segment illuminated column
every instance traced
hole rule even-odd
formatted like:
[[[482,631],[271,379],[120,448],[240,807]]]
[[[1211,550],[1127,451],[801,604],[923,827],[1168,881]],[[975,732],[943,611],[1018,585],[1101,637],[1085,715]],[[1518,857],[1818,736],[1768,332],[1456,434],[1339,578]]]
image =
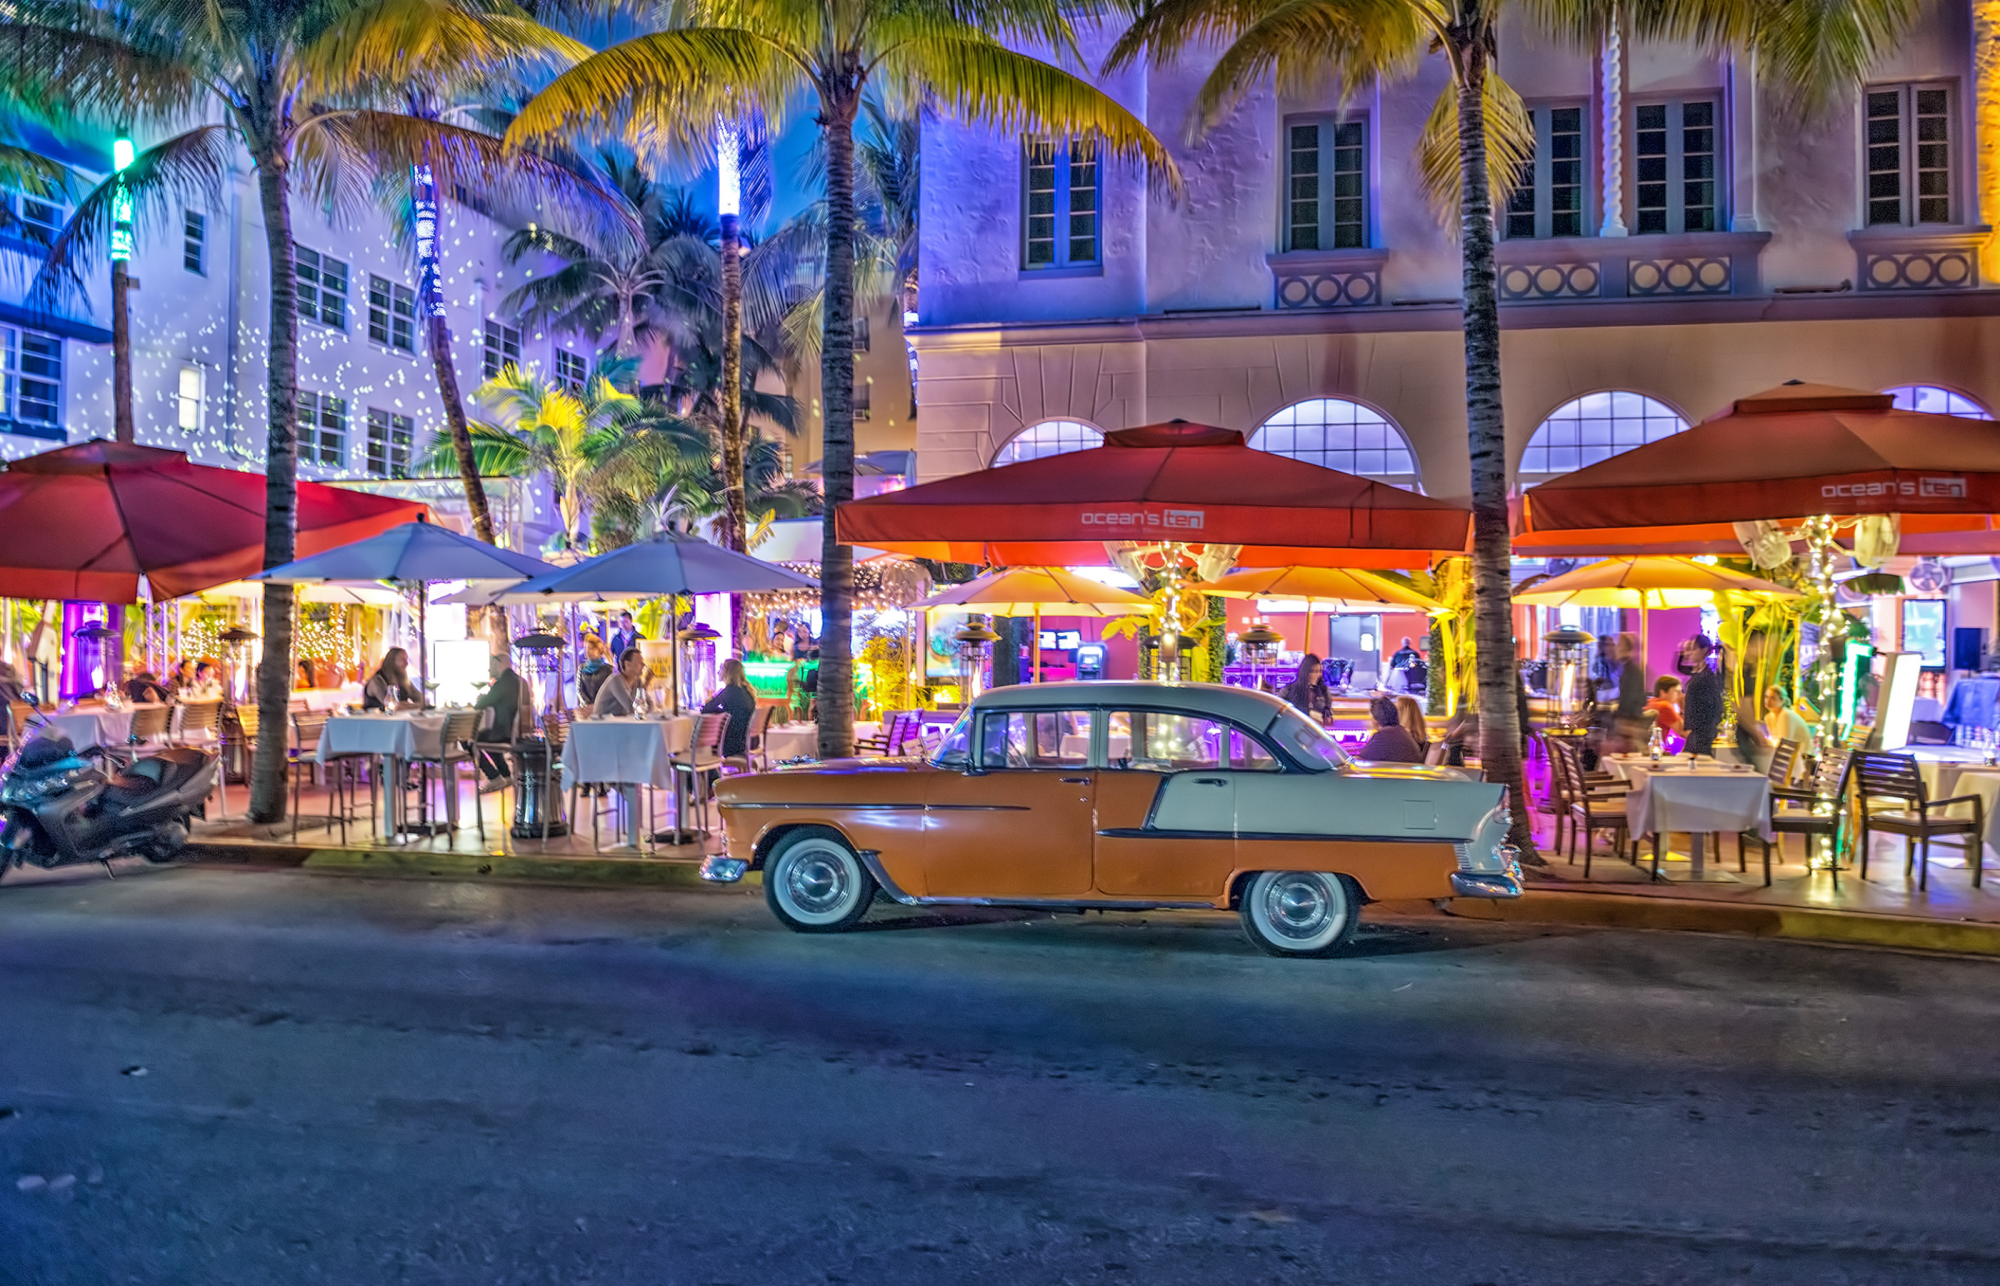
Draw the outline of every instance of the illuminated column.
[[[2000,0],[1971,0],[1973,51],[1972,67],[1975,102],[1976,197],[1979,209],[1967,212],[1967,222],[1991,224],[2000,213]],[[1982,271],[1987,283],[2000,282],[2000,242],[1990,235],[1982,251]]]
[[[117,442],[130,444],[136,441],[133,409],[129,307],[129,293],[132,285],[128,265],[133,251],[133,203],[124,174],[135,158],[135,146],[129,138],[121,137],[114,141],[114,189],[112,203],[113,220],[111,235],[114,383],[114,437]]]
[[[1604,237],[1622,237],[1629,234],[1623,218],[1623,88],[1622,39],[1620,17],[1614,9],[1612,23],[1605,39],[1601,57],[1601,110],[1602,160],[1601,181],[1603,221],[1598,234]]]

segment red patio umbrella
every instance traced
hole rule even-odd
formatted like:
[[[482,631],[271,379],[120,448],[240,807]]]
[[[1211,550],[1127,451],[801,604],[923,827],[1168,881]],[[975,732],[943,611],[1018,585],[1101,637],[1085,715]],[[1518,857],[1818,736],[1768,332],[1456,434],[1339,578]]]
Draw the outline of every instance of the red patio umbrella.
[[[139,576],[147,577],[155,598],[176,597],[245,578],[263,567],[267,484],[264,475],[193,464],[183,452],[94,440],[13,461],[0,476],[0,597],[128,602],[137,600]],[[360,539],[428,512],[423,504],[303,481],[298,484],[297,552],[307,555]]]
[[[1901,513],[1901,552],[1911,554],[2000,553],[2000,423],[1895,409],[1890,394],[1795,382],[1735,401],[1731,410],[1665,439],[1637,447],[1528,489],[1520,505],[1514,547],[1522,555],[1696,553],[1741,553],[1733,522]]]
[[[916,556],[976,564],[1051,566],[1103,564],[1105,541],[1166,541],[1241,545],[1240,566],[1304,565],[1390,568],[1426,566],[1438,552],[1464,552],[1471,530],[1467,509],[1401,488],[1250,448],[1239,431],[1177,421],[1107,433],[1103,447],[988,469],[844,504],[835,517],[841,541]]]

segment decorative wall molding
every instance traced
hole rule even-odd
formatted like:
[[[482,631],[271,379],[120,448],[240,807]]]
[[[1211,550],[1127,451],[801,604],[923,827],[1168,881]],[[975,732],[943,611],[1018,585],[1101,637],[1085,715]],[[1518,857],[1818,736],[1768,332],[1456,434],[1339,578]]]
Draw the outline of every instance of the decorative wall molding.
[[[1849,238],[1858,256],[1858,286],[1862,291],[1954,290],[1976,289],[1981,285],[1980,252],[1990,237],[1991,228],[1983,227],[1927,230],[1913,228],[1871,229],[1851,233]]]
[[[1381,270],[1390,253],[1382,248],[1326,252],[1297,252],[1266,256],[1274,281],[1274,307],[1280,311],[1318,310],[1378,306],[1385,303],[1381,295]]]
[[[1496,249],[1501,297],[1504,303],[1515,304],[1562,300],[1747,295],[1762,293],[1758,259],[1771,234],[1747,232],[1706,233],[1501,241]]]

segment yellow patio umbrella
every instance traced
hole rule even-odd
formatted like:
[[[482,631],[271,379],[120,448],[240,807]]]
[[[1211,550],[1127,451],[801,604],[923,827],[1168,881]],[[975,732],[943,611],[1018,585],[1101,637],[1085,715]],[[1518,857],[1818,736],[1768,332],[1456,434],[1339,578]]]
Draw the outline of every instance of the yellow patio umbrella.
[[[1548,607],[1575,606],[1610,607],[1639,610],[1642,618],[1642,650],[1646,644],[1648,610],[1707,606],[1720,594],[1725,602],[1741,606],[1804,596],[1798,591],[1749,574],[1683,557],[1662,555],[1615,557],[1569,571],[1513,595],[1515,603]]]
[[[1237,598],[1290,598],[1307,600],[1306,636],[1300,651],[1310,651],[1310,634],[1317,603],[1336,606],[1401,607],[1429,613],[1444,611],[1437,601],[1386,577],[1366,570],[1304,566],[1247,569],[1229,573],[1199,587],[1204,593]]]
[[[964,583],[953,585],[914,606],[925,611],[941,608],[976,609],[1003,616],[1032,615],[1034,620],[1033,669],[1035,681],[1040,681],[1039,656],[1040,619],[1044,609],[1061,608],[1060,615],[1111,617],[1148,612],[1153,605],[1147,598],[1056,567],[1017,567],[991,572]]]

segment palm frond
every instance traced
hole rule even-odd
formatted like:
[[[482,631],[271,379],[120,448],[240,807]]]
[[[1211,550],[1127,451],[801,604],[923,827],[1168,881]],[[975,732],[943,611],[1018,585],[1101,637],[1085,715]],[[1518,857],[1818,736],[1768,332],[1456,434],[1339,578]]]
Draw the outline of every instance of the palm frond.
[[[1484,90],[1487,171],[1494,209],[1503,209],[1513,192],[1526,178],[1526,171],[1534,161],[1535,136],[1533,123],[1519,94],[1496,73],[1488,71]],[[1417,144],[1417,162],[1426,199],[1443,225],[1455,230],[1459,217],[1462,178],[1458,132],[1459,85],[1455,79],[1448,82],[1436,100]]]
[[[1281,95],[1320,94],[1331,83],[1346,101],[1379,82],[1412,73],[1435,34],[1425,6],[1412,0],[1279,0],[1266,6],[1266,12],[1233,37],[1195,97],[1189,115],[1189,132],[1195,136],[1213,127],[1234,111],[1242,96],[1271,77]]]
[[[527,74],[558,71],[590,57],[591,47],[539,23],[505,0],[476,5],[460,0],[371,0],[344,8],[297,56],[301,71],[319,94],[335,99],[377,99],[415,84],[437,94],[452,86],[474,84],[502,73]]]
[[[172,223],[184,206],[210,210],[220,205],[222,184],[235,150],[235,142],[227,127],[209,124],[177,135],[138,154],[123,174],[105,179],[79,202],[54,241],[30,289],[29,302],[36,307],[52,307],[69,300],[87,298],[83,284],[108,252],[120,176],[132,201],[135,237],[141,238]]]

